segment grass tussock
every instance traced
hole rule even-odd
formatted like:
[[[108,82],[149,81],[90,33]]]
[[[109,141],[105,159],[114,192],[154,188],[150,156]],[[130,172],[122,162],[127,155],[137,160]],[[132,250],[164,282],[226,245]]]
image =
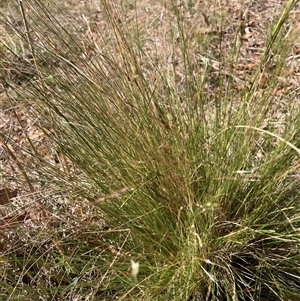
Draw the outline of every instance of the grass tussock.
[[[197,33],[198,43],[207,50],[211,42],[219,62],[196,52],[195,37],[189,29],[183,7],[170,0],[166,5],[165,17],[169,25],[163,48],[160,43],[149,44],[150,37],[140,21],[137,4],[122,8],[131,11],[131,22],[126,23],[121,17],[123,12],[109,1],[101,1],[101,22],[74,22],[58,16],[59,9],[54,3],[34,0],[15,3],[22,25],[16,25],[8,15],[1,14],[1,24],[11,37],[0,44],[1,68],[4,72],[0,79],[8,99],[7,111],[21,110],[43,136],[42,144],[23,128],[26,143],[16,155],[11,155],[12,149],[20,147],[5,130],[1,130],[1,140],[5,154],[17,165],[13,180],[24,185],[31,193],[25,207],[31,213],[18,224],[13,235],[3,230],[1,244],[1,294],[8,300],[29,300],[39,297],[43,300],[229,300],[236,301],[297,300],[300,292],[300,271],[299,140],[300,119],[296,96],[282,80],[288,56],[297,39],[288,27],[289,15],[297,1],[289,1],[277,21],[273,23],[257,68],[241,79],[236,68],[241,51],[238,31],[233,34],[234,47],[229,51],[223,48],[226,43],[220,33],[217,43],[208,35]],[[10,212],[16,212],[19,204],[10,204]],[[227,21],[219,19],[220,28]]]

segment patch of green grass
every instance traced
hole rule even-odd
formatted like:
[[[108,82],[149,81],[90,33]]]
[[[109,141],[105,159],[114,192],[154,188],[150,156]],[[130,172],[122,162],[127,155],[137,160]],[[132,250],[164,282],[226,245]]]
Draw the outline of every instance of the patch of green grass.
[[[36,1],[19,3],[25,34],[2,15],[1,21],[19,34],[17,40],[27,47],[31,55],[31,64],[25,68],[32,75],[17,86],[9,77],[1,77],[4,88],[14,90],[17,96],[15,101],[23,103],[28,115],[35,118],[35,123],[50,141],[58,163],[45,158],[28,135],[29,146],[24,153],[31,159],[23,163],[26,181],[36,188],[38,183],[51,188],[50,199],[57,194],[69,197],[68,210],[47,209],[53,219],[23,233],[21,225],[14,242],[1,249],[1,260],[6,266],[1,275],[1,293],[7,300],[26,299],[40,296],[46,300],[114,300],[251,300],[298,300],[300,284],[299,249],[300,244],[299,167],[299,111],[286,94],[280,100],[276,95],[278,81],[294,38],[283,31],[295,1],[289,1],[265,44],[265,50],[249,85],[240,90],[235,89],[235,67],[230,65],[238,60],[239,48],[235,47],[229,57],[220,51],[220,65],[217,74],[212,72],[212,60],[204,60],[204,66],[195,66],[194,55],[182,10],[172,1],[167,5],[171,29],[165,43],[170,43],[168,50],[180,60],[167,66],[158,51],[147,51],[142,29],[133,26],[134,35],[120,18],[121,12],[108,1],[102,0],[101,5],[105,26],[95,29],[95,40],[87,40],[80,24],[66,30],[51,12],[51,7]],[[20,53],[9,43],[4,43],[0,48],[4,67],[18,70]],[[140,263],[136,278],[130,274],[131,261]],[[271,73],[265,88],[261,88],[260,80],[267,72]],[[76,210],[87,208],[85,213],[75,214]],[[215,86],[210,85],[211,76],[215,76]],[[280,121],[273,122],[275,116],[280,115]],[[20,248],[25,238],[27,248]]]

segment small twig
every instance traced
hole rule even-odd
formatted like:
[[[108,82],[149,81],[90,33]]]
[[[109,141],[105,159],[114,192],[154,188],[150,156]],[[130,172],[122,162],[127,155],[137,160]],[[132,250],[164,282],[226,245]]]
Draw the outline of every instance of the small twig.
[[[30,181],[30,180],[27,174],[25,169],[8,145],[3,136],[0,133],[0,143],[1,141],[8,154],[13,160],[16,164],[19,170],[23,176],[25,180],[29,187],[31,193],[34,193],[34,188]]]
[[[133,189],[131,188],[123,187],[125,188],[122,188],[116,191],[109,195],[105,196],[102,197],[98,199],[91,203],[94,205],[98,205],[104,201],[111,199],[117,198],[118,197],[124,193],[128,191],[130,191]]]

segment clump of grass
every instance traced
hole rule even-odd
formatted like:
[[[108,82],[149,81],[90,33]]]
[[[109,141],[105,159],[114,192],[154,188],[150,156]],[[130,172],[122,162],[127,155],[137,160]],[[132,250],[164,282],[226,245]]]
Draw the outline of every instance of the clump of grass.
[[[134,28],[136,36],[120,21],[118,12],[109,1],[102,1],[103,14],[113,36],[107,37],[103,28],[96,28],[97,40],[88,42],[77,27],[66,30],[45,5],[38,1],[19,5],[26,31],[23,36],[7,19],[3,21],[20,34],[20,41],[29,48],[32,60],[27,70],[26,84],[18,87],[2,77],[6,87],[11,86],[17,93],[17,101],[24,102],[29,114],[38,118],[37,124],[55,146],[60,168],[44,158],[33,144],[27,153],[33,160],[26,166],[35,165],[39,180],[61,194],[62,186],[70,190],[69,196],[87,206],[84,199],[89,201],[101,223],[83,220],[72,227],[70,221],[55,224],[58,229],[44,230],[44,235],[50,235],[51,251],[46,251],[38,234],[38,246],[31,245],[31,251],[17,255],[13,249],[4,254],[22,270],[22,277],[15,281],[8,269],[2,278],[11,301],[23,286],[29,290],[38,289],[29,296],[42,294],[52,300],[59,296],[66,299],[81,296],[94,300],[110,300],[117,298],[123,300],[297,300],[300,286],[299,247],[299,141],[300,117],[296,106],[285,104],[286,116],[282,111],[282,101],[275,94],[278,83],[276,77],[281,71],[293,37],[284,36],[284,25],[295,1],[289,2],[268,40],[257,71],[253,73],[251,85],[237,92],[234,87],[235,76],[219,69],[216,94],[208,91],[207,82],[211,75],[208,60],[203,68],[193,66],[193,53],[189,47],[182,12],[174,3],[170,3],[171,52],[179,56],[179,65],[164,66],[163,60],[154,60],[146,50],[138,27]],[[2,54],[15,69],[18,65],[13,58],[19,55],[9,44],[2,44]],[[271,64],[273,69],[267,88],[261,89],[259,81]],[[273,116],[280,113],[284,118],[278,126],[271,123]],[[130,263],[139,263],[139,270],[130,275]],[[236,61],[239,53],[236,48],[231,60]],[[56,264],[54,269],[49,266],[51,262]],[[182,75],[178,76],[179,67]]]

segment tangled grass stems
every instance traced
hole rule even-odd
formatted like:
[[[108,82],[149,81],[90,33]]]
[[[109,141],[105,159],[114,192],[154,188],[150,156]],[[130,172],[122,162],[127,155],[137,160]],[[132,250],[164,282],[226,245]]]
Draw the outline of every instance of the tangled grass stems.
[[[148,53],[141,32],[136,36],[119,20],[120,12],[110,1],[101,0],[105,28],[95,28],[95,41],[87,40],[84,33],[72,26],[66,29],[43,2],[33,0],[20,3],[26,35],[2,14],[1,22],[17,33],[15,43],[29,49],[33,60],[28,66],[15,46],[2,43],[1,47],[2,67],[20,69],[20,59],[25,84],[17,85],[7,77],[0,77],[6,89],[16,91],[16,101],[23,102],[28,114],[35,117],[39,128],[54,145],[56,154],[61,155],[72,168],[55,170],[52,162],[46,160],[35,150],[28,149],[26,154],[33,160],[27,162],[28,170],[33,167],[47,186],[60,182],[53,194],[61,192],[61,186],[70,188],[71,193],[66,196],[88,206],[84,199],[89,201],[99,220],[95,223],[88,219],[74,219],[75,227],[66,216],[52,230],[48,228],[29,234],[37,240],[29,245],[29,251],[22,251],[9,247],[4,257],[8,264],[0,278],[9,300],[15,300],[25,286],[23,297],[68,300],[81,297],[91,300],[210,300],[297,300],[300,286],[299,247],[299,140],[300,119],[299,112],[293,105],[285,107],[290,113],[280,126],[271,129],[268,123],[274,111],[280,110],[275,95],[277,80],[272,78],[265,93],[259,89],[259,78],[266,70],[265,66],[274,63],[274,75],[280,73],[291,45],[281,32],[296,1],[289,1],[266,44],[266,51],[261,59],[258,71],[254,73],[251,87],[237,93],[234,89],[234,76],[219,69],[218,77],[219,89],[211,100],[205,85],[210,76],[210,68],[193,70],[193,50],[188,39],[182,11],[171,1],[169,9],[171,38],[169,51],[183,59],[180,66],[164,66],[163,58],[152,58],[153,52]],[[130,262],[139,263],[139,269],[132,280],[130,276]],[[239,54],[237,46],[231,56],[235,62]],[[13,278],[12,267],[21,271],[18,277]],[[269,52],[275,48],[277,55],[273,62]],[[15,245],[22,244],[21,231]],[[184,72],[178,81],[178,67]]]

